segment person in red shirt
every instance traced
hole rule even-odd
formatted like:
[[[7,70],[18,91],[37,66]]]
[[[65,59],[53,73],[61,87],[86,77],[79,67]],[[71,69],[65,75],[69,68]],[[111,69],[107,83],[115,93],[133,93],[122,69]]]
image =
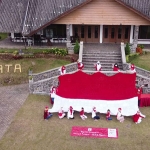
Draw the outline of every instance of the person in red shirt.
[[[112,118],[110,116],[110,110],[108,108],[106,115],[106,120],[112,120]]]
[[[63,109],[63,107],[61,107],[58,113],[58,117],[61,119],[65,117],[66,117],[66,115]]]
[[[63,66],[59,69],[60,75],[62,75],[66,74],[66,68],[67,67]]]
[[[137,91],[138,99],[138,106],[140,106],[141,93],[142,94],[143,93],[143,89],[141,88],[145,85],[141,85],[143,86],[138,87]]]
[[[113,71],[120,71],[119,68],[118,64],[116,63],[112,65]]]
[[[84,67],[83,63],[81,61],[77,61],[77,64],[78,70],[82,70]]]
[[[133,117],[133,122],[137,123],[135,124],[141,123],[143,117],[144,119],[146,116],[140,113],[142,112],[138,111],[137,112]]]
[[[87,118],[87,117],[84,113],[84,108],[82,107],[80,112],[80,116],[82,120],[88,119]]]
[[[52,117],[52,115],[49,111],[48,113],[48,106],[46,106],[44,110],[44,120],[47,120]]]

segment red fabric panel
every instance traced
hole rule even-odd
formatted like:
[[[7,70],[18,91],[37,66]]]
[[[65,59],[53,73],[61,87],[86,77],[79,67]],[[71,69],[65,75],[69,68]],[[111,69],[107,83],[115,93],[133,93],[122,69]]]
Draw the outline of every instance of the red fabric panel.
[[[137,91],[135,85],[136,74],[128,74],[118,73],[115,75],[111,76],[107,76],[104,74],[100,72],[97,72],[92,75],[89,75],[81,71],[78,71],[72,74],[68,74],[60,76],[59,77],[59,81],[60,83],[57,92],[58,95],[65,98],[78,99],[88,99],[101,100],[99,99],[108,100],[114,100],[127,99],[132,98],[137,96]]]
[[[140,107],[149,106],[150,106],[150,94],[141,94],[140,103]]]
[[[108,137],[111,135],[108,135],[108,128],[99,128],[89,127],[85,127],[73,126],[71,132],[71,136],[87,137],[92,138],[118,138],[118,129],[115,130],[116,137]]]

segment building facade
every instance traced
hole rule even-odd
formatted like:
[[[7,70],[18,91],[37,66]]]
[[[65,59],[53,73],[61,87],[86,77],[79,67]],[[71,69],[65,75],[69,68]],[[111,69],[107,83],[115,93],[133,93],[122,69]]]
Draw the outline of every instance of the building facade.
[[[65,42],[69,41],[73,39],[78,39],[86,43],[114,43],[127,42],[132,43],[135,47],[139,44],[150,44],[150,0],[85,0],[44,0],[46,1],[38,0],[16,0],[12,0],[11,6],[7,0],[1,0],[0,5],[0,9],[1,13],[0,18],[0,32],[10,32],[13,39],[19,32],[21,35],[19,36],[34,36],[35,40],[37,37],[44,40],[49,39],[53,42]]]

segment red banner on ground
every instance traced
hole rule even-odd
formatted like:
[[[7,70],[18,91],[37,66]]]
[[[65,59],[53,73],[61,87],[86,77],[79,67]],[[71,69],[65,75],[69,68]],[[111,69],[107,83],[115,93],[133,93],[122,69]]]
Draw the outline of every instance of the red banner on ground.
[[[74,126],[72,127],[71,136],[89,137],[92,138],[118,138],[118,130],[116,129],[104,128],[100,128],[86,127],[82,127]]]

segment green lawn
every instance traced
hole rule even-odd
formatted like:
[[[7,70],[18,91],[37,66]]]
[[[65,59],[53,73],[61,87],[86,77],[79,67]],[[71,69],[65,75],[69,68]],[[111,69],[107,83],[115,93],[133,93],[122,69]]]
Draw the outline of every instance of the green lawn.
[[[150,52],[146,53],[148,54],[142,55],[140,56],[131,61],[131,63],[132,63],[139,67],[150,71]]]
[[[2,69],[0,71],[0,85],[10,85],[14,84],[27,83],[28,81],[28,71],[31,66],[33,69],[33,73],[37,73],[48,70],[54,68],[64,65],[68,64],[71,62],[69,61],[60,59],[52,58],[36,58],[32,59],[28,58],[30,59],[11,60],[0,60],[0,64],[2,67]],[[19,70],[18,69],[15,73],[14,70],[16,64],[20,64],[21,66],[21,72],[22,70],[21,74]],[[4,65],[13,65],[9,67],[9,73],[8,71],[8,67]],[[3,74],[2,72],[3,70]]]
[[[0,33],[0,38],[1,36],[0,41],[5,39],[9,36],[8,35],[7,33]]]
[[[27,99],[22,107],[18,112],[14,119],[9,128],[3,137],[0,142],[0,149],[3,150],[63,150],[142,150],[149,150],[149,141],[150,139],[149,134],[150,114],[149,107],[145,107],[140,109],[142,113],[146,115],[146,119],[143,119],[142,123],[137,125],[132,122],[132,117],[126,117],[124,124],[117,121],[115,116],[111,117],[114,119],[111,121],[106,121],[104,114],[101,114],[101,118],[100,121],[94,121],[91,118],[91,114],[87,114],[88,119],[84,121],[80,119],[78,111],[75,114],[75,120],[69,120],[66,118],[60,120],[57,113],[54,113],[52,117],[47,122],[43,118],[43,110],[46,105],[52,107],[49,102],[49,96],[29,95],[28,99]],[[80,137],[71,137],[70,134],[72,126],[100,127],[105,128],[117,128],[119,133],[119,138],[117,139],[90,138]]]

